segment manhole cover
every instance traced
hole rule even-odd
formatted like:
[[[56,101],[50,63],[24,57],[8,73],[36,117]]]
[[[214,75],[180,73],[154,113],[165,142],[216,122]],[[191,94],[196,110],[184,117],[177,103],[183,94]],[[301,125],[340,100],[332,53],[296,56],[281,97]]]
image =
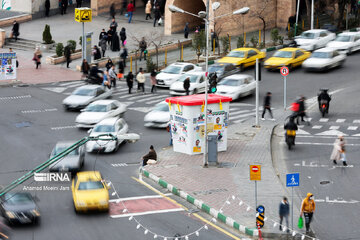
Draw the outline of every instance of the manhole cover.
[[[234,163],[228,162],[221,162],[218,167],[221,168],[233,168],[234,167]]]
[[[321,185],[325,185],[330,183],[330,181],[326,180],[325,181],[321,181],[320,183]]]
[[[24,121],[24,122],[15,123],[15,125],[17,128],[30,127],[31,126],[31,122]]]

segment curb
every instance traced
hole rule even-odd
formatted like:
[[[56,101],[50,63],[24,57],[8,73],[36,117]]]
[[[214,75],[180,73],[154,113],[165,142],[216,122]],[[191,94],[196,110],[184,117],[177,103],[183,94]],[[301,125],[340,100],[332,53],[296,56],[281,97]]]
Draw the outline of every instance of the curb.
[[[224,215],[218,211],[216,209],[212,208],[201,201],[197,199],[196,199],[187,193],[183,191],[182,191],[170,184],[169,184],[160,178],[149,172],[143,169],[141,171],[144,176],[151,179],[157,183],[161,186],[168,189],[170,192],[184,199],[190,203],[194,205],[201,210],[209,214],[215,218],[216,218],[227,225],[235,229],[240,231],[240,232],[250,236],[258,236],[258,230],[256,229],[252,229],[242,225],[236,222],[231,218]]]

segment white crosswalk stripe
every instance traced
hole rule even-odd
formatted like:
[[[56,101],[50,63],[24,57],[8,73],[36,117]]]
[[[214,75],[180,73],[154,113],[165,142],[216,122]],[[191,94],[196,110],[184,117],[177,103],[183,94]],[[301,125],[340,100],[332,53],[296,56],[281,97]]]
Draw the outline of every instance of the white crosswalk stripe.
[[[124,167],[129,165],[126,163],[118,163],[116,164],[110,164],[114,167]]]
[[[323,118],[319,119],[319,122],[328,122],[330,120],[327,118]]]
[[[238,111],[230,111],[230,116],[236,115],[242,113],[247,113],[250,111],[248,110],[242,110]]]
[[[353,130],[353,131],[358,129],[358,127],[356,126],[350,126],[346,129],[349,130]]]
[[[321,129],[323,127],[320,125],[315,125],[311,127],[314,129]]]
[[[167,96],[162,95],[158,96],[160,95],[156,96],[154,96],[139,100],[136,102],[144,102],[151,101],[151,100],[164,98]]]
[[[337,130],[341,127],[339,126],[330,126],[329,130],[330,129],[333,130]]]
[[[336,123],[342,123],[346,121],[346,119],[338,119],[337,118]]]
[[[72,81],[70,82],[60,83],[59,86],[71,86],[77,82]]]
[[[244,114],[232,117],[232,115],[229,119],[231,120],[229,121],[238,119],[242,118],[252,116],[256,114],[254,112],[250,112],[252,113]]]
[[[360,120],[356,119],[358,120],[353,120],[353,123],[360,123]]]

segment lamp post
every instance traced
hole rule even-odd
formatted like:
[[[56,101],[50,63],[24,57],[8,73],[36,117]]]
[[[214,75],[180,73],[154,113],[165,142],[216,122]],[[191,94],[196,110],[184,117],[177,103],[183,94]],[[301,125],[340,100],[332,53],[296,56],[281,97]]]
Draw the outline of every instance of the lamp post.
[[[209,50],[208,52],[209,46],[209,25],[210,21],[214,21],[214,20],[225,16],[234,15],[239,15],[239,14],[243,15],[247,13],[251,9],[247,7],[244,7],[233,12],[215,17],[213,19],[209,19],[209,10],[210,0],[207,0],[206,9],[206,11],[200,11],[197,15],[186,11],[180,8],[173,5],[171,5],[168,7],[170,11],[174,13],[178,12],[179,13],[183,13],[197,17],[203,19],[205,22],[206,42],[205,57],[206,61],[205,66],[205,72],[208,73],[208,64]],[[204,137],[205,141],[203,159],[203,166],[206,167],[208,166],[207,149],[208,149],[207,128],[207,116],[208,94],[208,78],[206,78],[205,81],[205,102],[204,106],[205,110],[205,130]],[[212,5],[212,10],[214,11],[220,7],[220,3],[215,1]]]

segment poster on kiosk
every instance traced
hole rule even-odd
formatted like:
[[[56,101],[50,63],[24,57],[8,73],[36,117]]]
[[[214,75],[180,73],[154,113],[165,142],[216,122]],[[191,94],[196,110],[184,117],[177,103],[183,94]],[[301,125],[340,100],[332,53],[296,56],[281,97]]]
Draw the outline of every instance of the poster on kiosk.
[[[174,151],[191,155],[204,153],[205,135],[205,111],[207,112],[207,127],[208,134],[213,133],[217,134],[218,144],[218,151],[227,151],[227,133],[229,114],[229,104],[232,98],[213,94],[208,94],[208,106],[207,111],[205,109],[205,94],[198,94],[200,95],[195,95],[167,98],[166,101],[169,105],[171,127],[171,131],[173,142],[173,147]]]

